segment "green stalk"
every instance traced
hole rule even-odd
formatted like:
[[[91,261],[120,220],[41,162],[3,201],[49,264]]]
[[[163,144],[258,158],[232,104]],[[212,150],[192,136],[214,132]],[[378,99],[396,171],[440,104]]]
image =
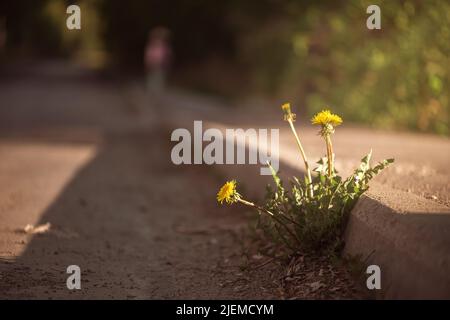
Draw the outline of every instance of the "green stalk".
[[[325,139],[327,147],[328,166],[328,174],[330,178],[332,177],[333,173],[333,164],[334,166],[333,151],[332,143],[331,141],[330,134],[325,135]]]

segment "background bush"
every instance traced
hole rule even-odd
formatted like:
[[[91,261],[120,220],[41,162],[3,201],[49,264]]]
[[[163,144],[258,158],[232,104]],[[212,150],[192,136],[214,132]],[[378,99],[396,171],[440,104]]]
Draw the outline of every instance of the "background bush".
[[[263,25],[253,24],[254,30],[241,36],[246,38],[239,49],[240,58],[250,63],[251,77],[257,90],[287,95],[308,108],[308,117],[325,106],[329,105],[346,119],[384,128],[398,128],[433,132],[444,135],[449,135],[450,2],[437,0],[423,1],[376,1],[381,8],[381,30],[368,30],[365,25],[368,14],[364,11],[373,1],[350,0],[331,3],[327,2],[301,7],[286,7],[284,13]]]

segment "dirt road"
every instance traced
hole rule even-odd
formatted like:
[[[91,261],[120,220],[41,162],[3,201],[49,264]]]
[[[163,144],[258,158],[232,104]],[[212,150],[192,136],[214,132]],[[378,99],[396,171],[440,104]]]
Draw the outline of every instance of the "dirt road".
[[[0,299],[115,298],[280,298],[293,296],[298,293],[286,294],[280,286],[283,269],[274,262],[251,272],[241,270],[250,261],[257,265],[265,262],[264,256],[244,257],[239,231],[249,222],[241,209],[225,207],[219,208],[215,200],[216,189],[224,179],[209,167],[175,166],[170,160],[170,132],[160,126],[162,113],[149,103],[138,101],[123,86],[76,68],[51,63],[4,76],[0,84]],[[78,265],[81,270],[82,290],[68,290],[66,285],[68,265]],[[317,281],[309,276],[301,293],[303,297],[315,297],[322,292],[307,285]],[[24,232],[25,225],[40,226],[48,223],[52,226],[41,235]],[[323,270],[307,270],[312,275]],[[335,297],[350,295],[334,292]]]
[[[115,84],[104,82],[88,74],[77,75],[77,70],[72,70],[72,77],[60,81],[61,75],[36,73],[18,78],[10,78],[0,86],[1,108],[0,219],[0,298],[230,298],[240,295],[226,282],[235,281],[239,269],[238,248],[232,245],[234,231],[244,220],[226,210],[218,212],[214,202],[215,189],[210,188],[216,184],[203,172],[197,172],[195,168],[182,170],[171,164],[167,134],[158,127],[150,105],[143,120]],[[66,287],[66,268],[70,265],[79,265],[82,273],[82,290],[69,291]],[[32,235],[22,232],[26,224],[40,225],[51,222],[51,229],[44,234]],[[260,298],[272,296],[259,289],[260,283],[257,288],[248,288],[245,295]]]
[[[173,94],[165,99],[166,106],[156,105],[145,98],[136,86],[114,82],[76,67],[51,63],[3,75],[0,84],[0,298],[40,298],[47,299],[70,298],[190,298],[337,298],[360,297],[354,282],[342,268],[320,261],[304,262],[303,257],[289,270],[275,262],[267,263],[267,258],[246,252],[241,238],[248,221],[248,213],[237,206],[220,208],[215,201],[216,188],[229,176],[209,166],[174,166],[170,159],[170,126],[164,117],[178,115],[181,127],[191,128],[193,118],[208,120],[208,116],[195,109],[189,114],[190,105],[210,104]],[[68,265],[79,265],[82,275],[82,289],[70,291],[66,286]],[[41,235],[23,232],[26,225],[43,225],[51,223],[50,229]],[[246,118],[235,116],[224,120],[246,126]],[[329,281],[327,274],[339,279],[339,284]],[[392,149],[384,148],[380,155],[391,154]],[[349,141],[336,142],[337,150]],[[287,283],[295,279],[295,289]],[[310,130],[310,139],[318,138]],[[447,195],[446,189],[437,195]],[[273,116],[265,116],[273,123]]]

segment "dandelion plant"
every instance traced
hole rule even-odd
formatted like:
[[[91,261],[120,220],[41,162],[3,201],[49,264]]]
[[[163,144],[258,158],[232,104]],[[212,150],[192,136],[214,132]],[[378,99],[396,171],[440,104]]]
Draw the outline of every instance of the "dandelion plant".
[[[293,251],[303,250],[317,253],[325,251],[334,254],[339,253],[343,243],[342,239],[349,213],[360,196],[369,189],[369,181],[377,174],[395,160],[393,159],[384,160],[372,167],[370,163],[372,152],[362,158],[360,166],[348,177],[344,179],[338,175],[334,167],[334,156],[331,136],[334,132],[336,127],[343,123],[342,118],[328,110],[324,110],[315,115],[311,120],[313,124],[321,126],[320,135],[324,138],[326,145],[326,156],[317,161],[317,167],[312,171],[316,173],[313,179],[305,152],[294,126],[295,116],[289,104],[284,104],[282,107],[284,118],[289,124],[294,136],[306,169],[306,175],[304,180],[293,177],[290,182],[291,186],[290,192],[285,189],[283,182],[276,171],[269,165],[271,169],[275,187],[268,185],[264,205],[258,205],[243,198],[237,191],[237,182],[234,180],[227,182],[222,186],[217,195],[217,202],[231,204],[238,202],[255,209],[259,212],[258,219],[258,226],[263,230],[267,237],[277,243],[282,244]]]

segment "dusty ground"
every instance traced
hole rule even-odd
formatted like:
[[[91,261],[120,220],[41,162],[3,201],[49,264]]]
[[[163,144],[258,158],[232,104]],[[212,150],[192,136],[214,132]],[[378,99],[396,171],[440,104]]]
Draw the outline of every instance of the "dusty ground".
[[[104,80],[77,68],[48,64],[33,70],[5,75],[0,82],[0,286],[0,299],[111,298],[339,298],[360,297],[353,281],[344,269],[324,261],[301,256],[283,265],[248,250],[242,240],[242,232],[247,224],[246,212],[234,207],[217,207],[215,194],[224,177],[209,167],[199,166],[174,166],[170,160],[170,131],[162,125],[161,110],[139,100],[120,84]],[[73,264],[80,266],[82,274],[82,290],[70,292],[66,287],[66,267]],[[27,224],[40,225],[51,222],[51,229],[43,234],[27,234],[23,230]]]

